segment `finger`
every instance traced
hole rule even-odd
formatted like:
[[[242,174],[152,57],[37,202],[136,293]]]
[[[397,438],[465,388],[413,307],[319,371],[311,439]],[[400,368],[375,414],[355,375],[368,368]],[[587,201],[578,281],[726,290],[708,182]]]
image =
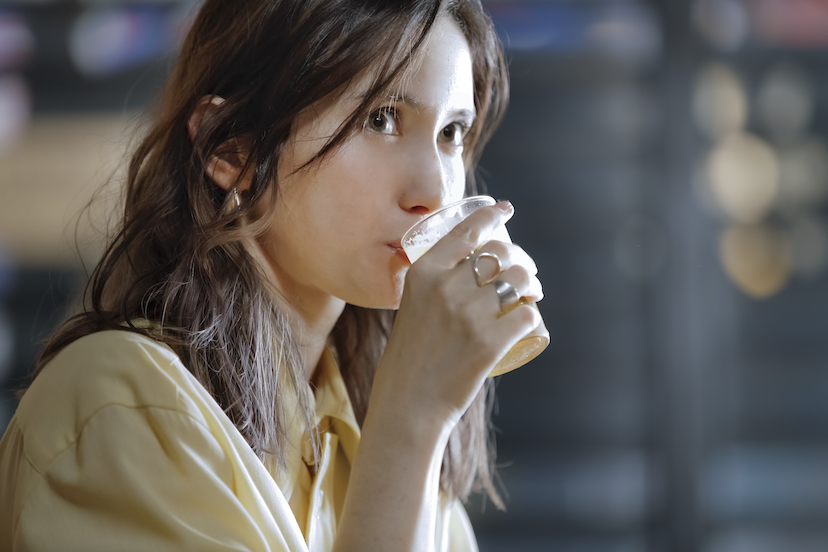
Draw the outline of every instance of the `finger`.
[[[515,286],[519,291],[522,298],[532,301],[540,301],[544,297],[542,285],[536,275],[529,272],[522,266],[515,265],[504,271],[500,278],[505,278],[509,281],[516,280],[519,284]]]
[[[520,297],[533,301],[540,301],[543,297],[542,285],[537,277],[526,270],[523,266],[516,265],[509,268],[496,278],[513,286],[517,291]]]
[[[435,244],[429,252],[431,259],[444,265],[453,267],[478,247],[489,240],[489,238],[499,226],[503,225],[514,213],[513,208],[509,202],[500,202],[493,206],[482,207],[462,221],[445,236]]]
[[[532,258],[519,246],[512,244],[504,244],[507,246],[508,254],[502,265],[506,268],[514,265],[518,265],[522,266],[533,275],[535,275],[539,272],[536,264]]]
[[[495,325],[503,332],[516,337],[509,347],[533,330],[542,322],[540,314],[536,306],[528,304],[523,304],[497,318]]]
[[[480,247],[469,259],[476,277],[478,285],[484,285],[493,279],[504,270],[516,265],[523,266],[531,275],[536,275],[538,271],[537,266],[531,257],[521,248],[513,244],[492,239]]]
[[[521,287],[525,288],[531,285],[527,282],[535,277],[526,275],[527,283],[520,285],[518,271],[511,274],[506,274],[501,278],[476,290],[477,296],[474,300],[474,318],[481,320],[490,320],[493,328],[497,328],[496,333],[505,332],[510,335],[515,331],[517,336],[523,336],[537,326],[540,322],[540,316],[536,306],[518,299],[522,295],[517,290]],[[505,296],[503,301],[497,290],[497,284],[502,284],[513,287],[515,291],[512,299],[508,298],[508,288],[504,288],[502,292]]]
[[[526,270],[519,266],[513,266],[508,269],[498,276],[496,280],[504,282],[512,286],[517,291],[517,298],[511,301],[507,301],[500,306],[505,309],[529,292],[530,288],[530,280],[532,277]]]
[[[488,283],[500,274],[504,269],[500,256],[492,252],[488,251],[478,250],[471,255],[469,261],[478,287],[482,286]]]

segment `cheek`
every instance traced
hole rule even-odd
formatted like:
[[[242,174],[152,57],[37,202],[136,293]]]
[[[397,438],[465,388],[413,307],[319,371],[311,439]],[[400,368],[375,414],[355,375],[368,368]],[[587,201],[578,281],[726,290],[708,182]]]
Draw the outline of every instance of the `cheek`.
[[[453,160],[451,170],[451,179],[448,191],[450,196],[450,202],[458,201],[465,196],[466,186],[466,170],[462,159],[456,158],[458,159]]]

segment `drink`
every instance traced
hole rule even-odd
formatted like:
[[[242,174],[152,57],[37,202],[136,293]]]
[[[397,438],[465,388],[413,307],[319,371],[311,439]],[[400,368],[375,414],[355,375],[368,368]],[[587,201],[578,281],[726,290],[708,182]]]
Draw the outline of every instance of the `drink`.
[[[475,196],[450,204],[427,216],[410,228],[403,237],[402,246],[411,263],[415,262],[437,242],[465,218],[478,208],[495,204],[494,198],[486,196]],[[511,348],[509,352],[499,361],[489,375],[491,377],[499,375],[518,368],[533,359],[545,349],[549,342],[549,335],[541,319],[540,324]],[[536,304],[522,297],[519,301],[507,306],[499,316],[503,316],[521,305],[527,304],[537,310]],[[504,224],[492,234],[491,239],[512,243]]]
[[[410,262],[412,263],[419,259],[423,254],[429,250],[431,246],[427,245],[419,245],[417,246],[411,246],[403,249],[405,252]]]

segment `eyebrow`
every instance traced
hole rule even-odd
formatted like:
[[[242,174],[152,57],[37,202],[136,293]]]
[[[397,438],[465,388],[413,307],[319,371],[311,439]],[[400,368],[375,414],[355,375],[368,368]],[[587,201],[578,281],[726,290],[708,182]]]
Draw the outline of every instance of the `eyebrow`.
[[[450,116],[462,119],[470,124],[476,119],[477,115],[476,110],[472,109],[460,108],[449,112]],[[409,104],[416,106],[422,105],[422,101],[415,96],[405,95],[392,95],[387,98],[393,102],[399,102]]]

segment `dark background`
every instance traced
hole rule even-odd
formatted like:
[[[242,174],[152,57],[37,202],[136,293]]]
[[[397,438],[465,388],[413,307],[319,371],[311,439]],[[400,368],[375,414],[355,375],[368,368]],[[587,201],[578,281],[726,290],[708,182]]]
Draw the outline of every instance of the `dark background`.
[[[507,119],[482,158],[481,171],[491,196],[510,199],[517,208],[509,232],[536,259],[547,298],[539,305],[552,339],[547,351],[532,363],[498,379],[499,472],[509,500],[505,514],[475,498],[468,507],[483,552],[549,550],[587,552],[752,552],[828,550],[828,297],[826,220],[828,101],[828,2],[816,0],[575,0],[487,3],[508,50],[513,96]],[[147,104],[161,83],[190,5],[185,2],[54,2],[0,4],[0,75],[25,83],[29,124],[56,114],[90,115],[131,111]],[[0,379],[5,384],[0,420],[3,427],[16,406],[12,391],[30,369],[40,341],[57,322],[84,277],[76,264],[21,253],[7,228],[0,257]],[[26,183],[1,176],[5,194]],[[0,165],[15,151],[0,141]]]

